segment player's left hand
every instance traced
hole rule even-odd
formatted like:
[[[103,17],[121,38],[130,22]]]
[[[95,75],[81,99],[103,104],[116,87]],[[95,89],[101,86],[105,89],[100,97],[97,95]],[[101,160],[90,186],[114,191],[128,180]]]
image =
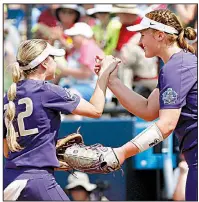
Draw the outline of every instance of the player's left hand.
[[[105,74],[109,74],[110,75],[121,62],[122,61],[118,58],[116,58],[110,55],[106,56],[104,58],[100,58],[99,56],[96,56],[95,60],[96,62],[94,70],[97,75],[100,76],[105,73]]]

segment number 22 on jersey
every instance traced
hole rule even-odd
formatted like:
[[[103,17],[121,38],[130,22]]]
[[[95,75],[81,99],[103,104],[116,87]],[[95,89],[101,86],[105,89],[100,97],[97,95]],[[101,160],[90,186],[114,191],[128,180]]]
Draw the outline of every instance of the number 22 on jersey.
[[[38,129],[39,128],[35,128],[26,130],[25,127],[24,122],[24,118],[31,116],[31,115],[33,111],[33,103],[31,99],[27,97],[25,98],[23,98],[18,101],[18,105],[25,104],[25,110],[24,112],[20,112],[18,115],[17,119],[19,131],[21,136],[24,136],[31,135],[35,134],[39,132]],[[4,105],[4,110],[6,110],[8,106],[8,104]],[[17,135],[18,137],[18,134]]]

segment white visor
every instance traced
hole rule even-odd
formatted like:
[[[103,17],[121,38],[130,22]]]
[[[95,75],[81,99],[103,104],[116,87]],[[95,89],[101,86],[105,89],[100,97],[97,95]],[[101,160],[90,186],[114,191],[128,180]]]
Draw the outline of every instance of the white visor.
[[[132,26],[127,27],[127,30],[132,31],[139,31],[150,28],[165,32],[171,34],[178,34],[178,31],[174,28],[170,26],[168,26],[159,22],[157,22],[146,17],[144,17],[140,23],[140,24]]]
[[[45,48],[43,52],[27,65],[25,66],[20,66],[20,69],[25,70],[33,69],[34,68],[40,64],[42,62],[50,55],[60,57],[60,56],[64,56],[65,54],[65,50],[63,49],[57,49],[52,46],[48,43],[47,42],[47,47]]]

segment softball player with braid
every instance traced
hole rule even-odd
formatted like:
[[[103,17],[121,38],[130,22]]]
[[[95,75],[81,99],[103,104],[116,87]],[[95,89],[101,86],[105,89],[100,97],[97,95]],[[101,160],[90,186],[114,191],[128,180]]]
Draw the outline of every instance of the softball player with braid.
[[[55,146],[57,139],[60,122],[60,113],[67,114],[76,114],[96,118],[101,116],[104,107],[105,99],[105,93],[109,75],[114,69],[119,61],[110,56],[106,56],[107,59],[104,65],[108,67],[99,77],[96,86],[95,91],[89,103],[76,95],[71,93],[66,89],[46,82],[46,80],[52,80],[55,75],[56,63],[53,58],[56,56],[64,56],[65,52],[63,49],[56,49],[43,40],[39,39],[23,41],[18,50],[17,57],[17,61],[13,66],[12,71],[13,79],[13,83],[4,98],[4,155],[6,159],[3,178],[4,200],[24,200],[28,201],[41,200],[70,200],[61,188],[56,182],[53,174],[55,168],[59,168],[60,164],[56,156],[56,150]]]
[[[132,31],[140,31],[141,35],[140,41],[143,45],[146,57],[151,57],[158,56],[164,61],[164,65],[159,74],[159,82],[157,87],[147,99],[137,94],[126,87],[122,83],[117,77],[118,67],[110,74],[108,86],[112,91],[124,107],[131,113],[148,121],[156,120],[159,117],[157,121],[133,139],[121,147],[114,149],[119,159],[121,164],[128,158],[135,155],[140,152],[144,151],[162,141],[170,135],[174,130],[180,144],[180,149],[184,156],[189,168],[186,186],[186,200],[190,201],[198,199],[197,192],[198,194],[198,151],[197,110],[197,59],[194,53],[194,49],[188,44],[185,38],[193,41],[196,37],[196,33],[191,27],[183,28],[175,14],[168,10],[157,10],[149,13],[144,17],[139,25],[131,26],[126,29]],[[100,73],[100,57],[95,69],[96,73]]]

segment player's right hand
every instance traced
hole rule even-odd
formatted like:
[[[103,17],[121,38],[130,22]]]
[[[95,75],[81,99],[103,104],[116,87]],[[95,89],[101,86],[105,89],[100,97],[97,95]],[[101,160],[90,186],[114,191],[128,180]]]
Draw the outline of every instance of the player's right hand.
[[[103,76],[101,75],[106,74],[110,75],[121,62],[121,60],[110,55],[106,56],[103,59],[98,56],[96,56],[95,60],[96,62],[95,69],[94,68],[95,73],[99,76]]]

